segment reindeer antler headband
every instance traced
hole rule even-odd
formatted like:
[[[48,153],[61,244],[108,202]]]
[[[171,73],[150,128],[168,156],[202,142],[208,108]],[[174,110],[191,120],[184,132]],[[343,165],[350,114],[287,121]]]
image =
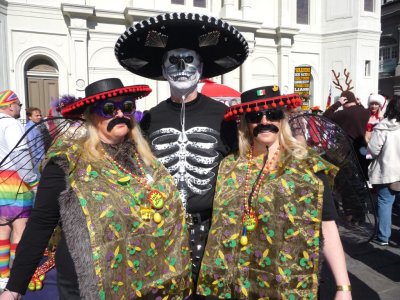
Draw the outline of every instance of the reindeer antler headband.
[[[339,80],[340,76],[340,72],[336,73],[333,69],[332,71],[335,78],[335,79],[336,80],[332,81],[337,89],[341,90],[342,92],[344,91],[349,91],[355,87],[351,86],[352,80],[348,77],[350,76],[350,72],[345,68],[344,70],[345,80],[345,84],[347,85],[347,89],[345,90],[343,88]]]

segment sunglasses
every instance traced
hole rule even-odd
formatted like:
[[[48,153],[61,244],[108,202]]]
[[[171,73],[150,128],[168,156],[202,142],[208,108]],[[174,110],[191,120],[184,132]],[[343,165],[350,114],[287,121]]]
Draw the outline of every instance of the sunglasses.
[[[263,110],[256,112],[245,113],[245,118],[248,123],[260,123],[264,115],[268,121],[278,121],[284,118],[284,114],[282,110],[280,109],[269,109],[267,110]]]
[[[136,108],[134,100],[128,99],[127,99],[120,102],[112,102],[108,100],[100,102],[95,106],[95,112],[99,115],[105,118],[112,118],[116,115],[118,110],[121,110],[124,115],[127,116],[131,116],[135,114]]]

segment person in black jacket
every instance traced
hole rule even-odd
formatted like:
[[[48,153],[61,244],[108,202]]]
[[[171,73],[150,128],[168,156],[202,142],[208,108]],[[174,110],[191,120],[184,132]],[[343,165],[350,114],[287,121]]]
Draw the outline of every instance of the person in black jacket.
[[[359,104],[355,96],[352,92],[347,90],[342,92],[340,97],[337,102],[328,108],[323,115],[333,121],[347,133],[350,139],[361,169],[358,173],[353,164],[346,164],[342,166],[335,180],[337,190],[342,199],[343,207],[346,218],[349,222],[354,223],[364,222],[366,210],[364,201],[367,196],[365,194],[364,183],[367,176],[367,164],[365,154],[361,149],[366,147],[366,143],[364,137],[367,124],[370,114],[368,110]],[[343,106],[342,110],[338,109]]]
[[[236,123],[224,121],[225,105],[198,93],[197,86],[199,79],[214,77],[233,70],[242,64],[248,55],[248,46],[242,35],[234,28],[222,20],[196,14],[172,13],[154,17],[140,22],[127,30],[120,38],[115,47],[116,55],[121,65],[137,75],[158,80],[167,80],[170,87],[171,97],[149,110],[142,119],[141,126],[150,141],[152,149],[157,157],[167,168],[174,178],[186,209],[189,228],[193,278],[196,281],[209,229],[218,166],[223,157],[230,153],[236,145]]]

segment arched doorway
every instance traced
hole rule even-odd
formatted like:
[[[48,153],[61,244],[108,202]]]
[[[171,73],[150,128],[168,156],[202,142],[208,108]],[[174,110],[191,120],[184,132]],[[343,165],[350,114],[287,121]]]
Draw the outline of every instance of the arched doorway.
[[[46,116],[49,110],[51,100],[59,97],[58,78],[58,74],[59,74],[57,66],[51,59],[41,56],[35,56],[26,63],[25,70],[26,90],[27,100],[26,98],[27,107],[32,106],[40,108],[44,116]]]

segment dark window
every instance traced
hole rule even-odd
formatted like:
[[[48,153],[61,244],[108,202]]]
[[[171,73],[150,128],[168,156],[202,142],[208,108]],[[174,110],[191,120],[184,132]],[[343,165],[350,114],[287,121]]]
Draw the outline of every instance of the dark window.
[[[185,5],[183,4],[185,4],[185,0],[171,0],[171,4]]]
[[[370,60],[366,60],[365,63],[365,76],[369,76],[367,77],[371,76],[371,62]]]
[[[307,0],[297,0],[297,23],[300,24],[309,24],[309,1]]]
[[[373,12],[374,12],[374,0],[364,0],[364,11]]]
[[[382,49],[382,53],[381,57],[382,56],[384,60],[390,59],[390,48],[384,48]]]
[[[398,56],[398,50],[397,45],[396,47],[392,47],[392,53],[391,57],[393,58],[397,58]]]
[[[193,0],[193,6],[196,7],[200,7],[205,8],[206,6],[206,0]]]

